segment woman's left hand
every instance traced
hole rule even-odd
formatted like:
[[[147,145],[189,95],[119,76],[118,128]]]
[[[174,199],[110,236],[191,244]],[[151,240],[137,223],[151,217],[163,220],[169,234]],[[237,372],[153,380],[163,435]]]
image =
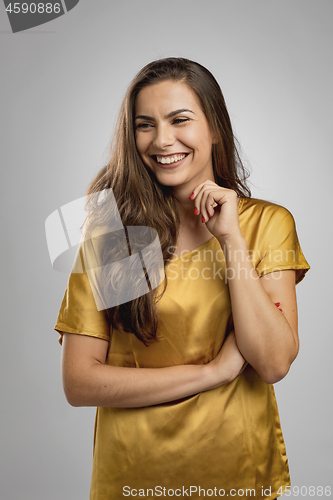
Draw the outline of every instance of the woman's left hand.
[[[238,199],[237,194],[234,190],[222,187],[216,184],[212,180],[208,180],[203,183],[195,187],[191,199],[193,200],[197,215],[201,215],[203,224],[205,222],[208,229],[216,238],[224,240],[229,237],[241,234],[239,225],[238,204]]]

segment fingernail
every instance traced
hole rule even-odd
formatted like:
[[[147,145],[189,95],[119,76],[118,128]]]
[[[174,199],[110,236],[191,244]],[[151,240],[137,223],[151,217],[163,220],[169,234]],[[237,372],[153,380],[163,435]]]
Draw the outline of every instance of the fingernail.
[[[194,198],[194,194],[192,191],[192,193],[189,198],[189,199],[193,199]]]
[[[199,211],[196,206],[194,210],[194,215],[195,215],[199,214]]]
[[[205,221],[205,219],[203,215],[202,217],[202,223],[206,222]]]

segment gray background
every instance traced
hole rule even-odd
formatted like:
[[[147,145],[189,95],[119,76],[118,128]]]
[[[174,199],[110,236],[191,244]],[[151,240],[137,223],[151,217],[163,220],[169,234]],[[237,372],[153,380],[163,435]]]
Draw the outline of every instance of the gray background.
[[[300,354],[287,377],[275,386],[294,486],[332,486],[332,353],[332,306],[330,257],[332,249],[331,196],[332,170],[332,28],[333,2],[322,0],[192,0],[92,1],[82,0],[71,12],[47,24],[22,33],[12,34],[2,1],[0,7],[1,96],[1,196],[2,208],[1,253],[1,468],[0,497],[5,500],[82,500],[88,498],[91,470],[94,416],[94,408],[71,408],[62,393],[59,364],[61,349],[53,330],[68,276],[52,270],[46,245],[44,223],[49,214],[64,204],[82,196],[91,178],[102,167],[118,109],[127,85],[138,70],[152,59],[169,56],[182,56],[194,59],[210,69],[222,87],[235,129],[251,171],[253,196],[285,205],[294,215],[302,248],[312,268],[303,282],[298,286]]]

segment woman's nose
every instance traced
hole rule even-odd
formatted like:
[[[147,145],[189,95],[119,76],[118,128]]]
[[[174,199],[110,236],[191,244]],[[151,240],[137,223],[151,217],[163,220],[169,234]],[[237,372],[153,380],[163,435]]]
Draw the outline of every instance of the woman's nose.
[[[155,134],[153,142],[155,147],[159,149],[163,149],[168,146],[172,146],[174,144],[175,140],[174,136],[170,127],[166,125],[162,125],[160,126],[156,126],[155,130]]]

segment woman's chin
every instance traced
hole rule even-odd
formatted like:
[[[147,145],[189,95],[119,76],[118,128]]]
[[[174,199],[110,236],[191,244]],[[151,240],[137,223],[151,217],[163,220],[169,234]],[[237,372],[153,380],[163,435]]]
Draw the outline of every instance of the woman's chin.
[[[176,188],[181,187],[184,183],[184,181],[180,181],[179,179],[168,179],[164,177],[166,176],[156,176],[156,178],[161,185],[172,188]]]
[[[176,187],[188,182],[188,178],[192,175],[189,176],[189,172],[185,169],[181,168],[177,169],[156,169],[155,167],[154,172],[155,176],[158,181],[165,186]]]

